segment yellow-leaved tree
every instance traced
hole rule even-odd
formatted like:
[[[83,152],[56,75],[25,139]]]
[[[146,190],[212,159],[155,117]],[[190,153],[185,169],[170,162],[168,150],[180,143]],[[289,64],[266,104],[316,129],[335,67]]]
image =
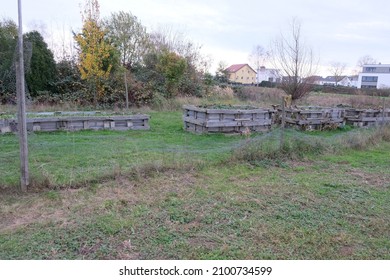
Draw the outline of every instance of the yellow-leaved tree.
[[[77,34],[74,34],[74,38],[78,45],[79,55],[78,67],[81,74],[81,78],[87,80],[90,86],[91,96],[95,105],[97,105],[98,98],[102,97],[104,94],[104,80],[108,78],[113,67],[111,57],[114,51],[114,47],[110,44],[106,38],[106,33],[102,26],[100,19],[99,4],[97,0],[86,0],[85,7],[82,13],[83,27],[81,32]]]

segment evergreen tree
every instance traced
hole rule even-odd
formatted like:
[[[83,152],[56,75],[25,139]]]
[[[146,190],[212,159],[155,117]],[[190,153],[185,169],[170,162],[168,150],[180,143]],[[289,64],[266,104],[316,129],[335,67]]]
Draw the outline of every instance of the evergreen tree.
[[[16,96],[15,89],[15,68],[13,64],[17,42],[17,38],[18,32],[16,23],[11,20],[5,19],[0,22],[0,103],[4,103],[14,101]]]
[[[26,80],[28,88],[32,97],[36,96],[39,91],[51,91],[52,88],[57,76],[56,65],[53,54],[38,31],[32,31],[24,35],[24,39],[27,44],[30,43],[32,48],[31,59],[26,75]]]

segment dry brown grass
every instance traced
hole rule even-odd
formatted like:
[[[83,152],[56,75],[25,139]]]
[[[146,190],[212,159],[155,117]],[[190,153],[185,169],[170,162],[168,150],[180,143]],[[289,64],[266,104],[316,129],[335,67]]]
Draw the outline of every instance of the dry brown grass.
[[[386,106],[390,106],[390,98],[386,98],[373,96],[361,95],[346,95],[326,93],[316,93],[312,92],[307,96],[296,103],[299,105],[314,105],[326,107],[331,107],[336,106],[341,104],[350,106],[356,108],[368,108],[366,109],[373,108],[371,109],[378,108],[382,108],[384,100]]]
[[[282,90],[277,88],[255,87],[242,87],[236,89],[236,95],[241,101],[248,102],[248,101],[258,105],[260,107],[268,107],[272,105],[280,104],[285,94]]]
[[[210,91],[209,95],[201,98],[190,96],[180,96],[174,99],[163,99],[159,101],[157,105],[146,106],[139,108],[131,108],[130,112],[136,113],[140,112],[147,113],[152,110],[165,111],[180,111],[184,104],[201,105],[213,104],[250,105],[261,107],[270,107],[274,105],[280,104],[285,94],[281,89],[276,88],[254,87],[238,87],[233,89],[230,87],[222,87],[214,86]],[[382,108],[384,104],[390,108],[390,97],[384,98],[384,97],[361,95],[350,95],[312,92],[296,102],[296,105],[305,106],[311,105],[314,106],[333,107],[341,104],[350,106],[356,108]],[[48,111],[71,111],[84,110],[87,108],[79,108],[77,104],[66,103],[58,105],[29,104],[26,109],[33,112]],[[0,113],[5,112],[16,113],[17,109],[16,105],[0,105]],[[117,109],[113,108],[112,110],[124,113],[125,109]]]
[[[0,199],[0,233],[16,230],[34,224],[42,224],[50,222],[63,224],[63,226],[69,225],[72,220],[99,214],[103,210],[109,206],[107,202],[114,201],[120,201],[123,206],[132,207],[139,204],[144,204],[151,205],[164,199],[167,193],[174,193],[179,194],[188,190],[185,186],[189,186],[195,183],[194,176],[190,173],[184,173],[180,171],[166,171],[158,177],[151,177],[150,174],[142,174],[135,180],[133,176],[121,175],[114,179],[85,188],[73,189],[64,189],[53,191],[23,194],[7,194],[4,200]]]
[[[233,98],[234,96],[234,92],[232,88],[228,87],[224,87],[214,86],[211,91],[211,95],[228,98]]]

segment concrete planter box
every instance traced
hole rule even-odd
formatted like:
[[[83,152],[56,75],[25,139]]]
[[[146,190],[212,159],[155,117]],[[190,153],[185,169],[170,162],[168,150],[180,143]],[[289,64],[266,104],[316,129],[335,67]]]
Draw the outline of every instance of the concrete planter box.
[[[331,129],[339,127],[344,124],[344,115],[345,109],[341,108],[335,108],[313,107],[300,107],[296,108],[285,108],[285,118],[286,126],[291,127],[297,128],[303,130],[321,130],[327,128]],[[278,108],[278,117],[280,122],[282,116],[282,110]]]
[[[83,116],[59,117],[27,118],[27,130],[30,131],[48,131],[46,132],[61,130],[66,130],[70,131],[87,129],[96,130],[102,129],[119,130],[146,130],[150,129],[149,124],[149,116],[145,115],[132,115],[128,116]],[[5,119],[0,121],[0,133],[17,132],[17,119]]]
[[[368,127],[375,126],[383,124],[390,124],[390,109],[381,110],[365,109],[354,109],[346,109],[345,114],[346,124],[358,127]]]
[[[222,132],[223,133],[240,133],[247,130],[258,132],[263,131],[268,131],[271,127],[274,110],[248,107],[235,107],[219,109],[220,108],[205,108],[189,105],[185,105],[183,108],[183,115],[184,129],[191,132],[200,133]]]

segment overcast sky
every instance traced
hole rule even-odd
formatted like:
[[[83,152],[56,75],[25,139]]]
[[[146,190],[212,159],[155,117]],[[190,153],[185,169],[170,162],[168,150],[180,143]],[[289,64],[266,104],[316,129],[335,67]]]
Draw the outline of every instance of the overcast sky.
[[[346,63],[350,69],[355,68],[359,58],[368,54],[381,63],[390,63],[390,0],[323,0],[281,0],[265,1],[241,0],[99,0],[102,17],[109,16],[111,12],[128,11],[135,15],[150,30],[163,26],[169,26],[185,34],[187,38],[202,46],[202,53],[211,56],[215,67],[221,60],[228,64],[249,63],[248,57],[255,45],[261,45],[265,48],[269,47],[271,41],[281,32],[286,32],[289,23],[294,16],[302,22],[302,31],[305,41],[320,58],[321,69],[319,74],[324,75],[332,62]],[[81,27],[80,6],[81,0],[23,0],[23,23],[25,31],[36,29],[43,32],[48,41],[53,37],[71,38],[71,29],[78,31]],[[0,0],[0,17],[8,17],[17,21],[17,0]],[[56,42],[48,42],[49,46],[54,47]]]

